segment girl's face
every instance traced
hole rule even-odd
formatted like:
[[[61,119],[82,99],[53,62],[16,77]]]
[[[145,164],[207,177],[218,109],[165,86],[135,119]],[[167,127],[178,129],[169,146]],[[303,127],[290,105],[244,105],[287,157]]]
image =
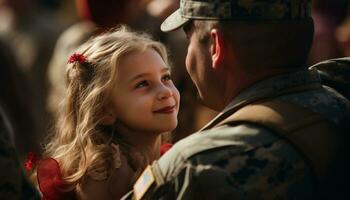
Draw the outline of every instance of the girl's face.
[[[179,93],[171,80],[169,68],[168,68],[159,54],[154,49],[149,49],[145,51],[133,53],[123,58],[117,70],[116,82],[112,90],[112,98],[111,103],[113,116],[116,118],[116,122],[121,124],[129,129],[134,131],[159,132],[171,131],[177,127],[177,116],[179,108]]]

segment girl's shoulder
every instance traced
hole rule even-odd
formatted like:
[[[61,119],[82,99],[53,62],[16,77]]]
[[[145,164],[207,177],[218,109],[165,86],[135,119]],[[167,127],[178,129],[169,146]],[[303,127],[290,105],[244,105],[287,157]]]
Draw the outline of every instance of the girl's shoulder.
[[[119,147],[120,146],[113,143],[110,145],[112,156],[112,161],[110,165],[111,166],[107,166],[106,167],[105,162],[101,162],[101,164],[96,167],[88,169],[87,176],[91,179],[97,181],[102,181],[107,180],[113,171],[118,171],[123,170],[128,163],[126,161],[124,156],[121,152]],[[124,167],[121,166],[125,165],[124,166]]]
[[[133,170],[129,165],[126,158],[120,150],[119,145],[111,144],[112,156],[112,162],[111,167],[102,166],[89,170],[88,172],[83,178],[81,182],[77,187],[77,193],[80,199],[118,199],[130,189],[129,187],[133,178],[135,172]]]

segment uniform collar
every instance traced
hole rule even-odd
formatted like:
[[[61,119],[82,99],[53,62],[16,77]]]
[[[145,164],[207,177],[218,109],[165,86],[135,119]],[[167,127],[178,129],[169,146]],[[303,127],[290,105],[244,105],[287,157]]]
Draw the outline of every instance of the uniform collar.
[[[255,102],[263,99],[267,97],[271,97],[271,94],[278,94],[290,88],[293,88],[305,85],[316,84],[320,84],[320,78],[318,74],[315,70],[310,70],[304,69],[306,70],[300,70],[293,72],[286,73],[277,75],[271,77],[257,82],[251,86],[244,90],[229,103],[217,116],[201,129],[202,130],[206,129],[211,126],[219,120],[222,116],[224,114],[235,107],[237,107],[240,105],[246,105],[252,102]]]

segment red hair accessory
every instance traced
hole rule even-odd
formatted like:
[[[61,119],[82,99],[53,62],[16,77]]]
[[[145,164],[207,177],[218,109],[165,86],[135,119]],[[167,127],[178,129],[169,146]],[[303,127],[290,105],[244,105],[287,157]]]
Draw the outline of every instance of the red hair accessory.
[[[167,143],[163,144],[160,148],[160,154],[162,155],[166,153],[166,152],[174,145],[170,143]]]
[[[59,165],[59,164],[55,159],[51,158],[45,158],[47,159],[40,160],[38,164],[37,173],[37,178],[39,185],[40,190],[43,196],[43,200],[53,200],[72,199],[72,195],[74,195],[72,191],[67,191],[68,187],[68,185],[62,178],[61,171]]]
[[[24,167],[25,165],[25,169],[29,171],[33,169],[35,166],[37,161],[37,157],[36,156],[33,152],[29,152],[27,156],[27,157]]]
[[[77,53],[73,53],[75,54],[71,55],[68,61],[69,64],[73,63],[78,62],[81,64],[85,63],[87,60],[85,56],[81,54]]]

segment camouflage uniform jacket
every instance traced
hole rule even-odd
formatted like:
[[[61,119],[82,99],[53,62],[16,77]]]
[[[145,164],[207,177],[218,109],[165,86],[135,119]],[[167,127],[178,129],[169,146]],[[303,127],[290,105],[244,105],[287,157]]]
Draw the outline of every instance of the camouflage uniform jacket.
[[[163,157],[153,163],[151,168],[155,182],[144,191],[135,184],[134,189],[145,192],[142,199],[313,199],[315,191],[313,172],[304,160],[303,156],[287,141],[262,126],[246,123],[235,125],[225,125],[200,131],[176,143]],[[308,108],[337,124],[349,109],[349,102],[343,97],[330,88],[321,87],[318,89],[287,94],[273,97],[277,99],[293,103]],[[265,91],[272,91],[277,93],[285,88],[312,83],[319,83],[319,78],[316,72],[301,71],[279,75],[259,82],[247,89],[235,98],[218,117],[237,104],[259,98]]]

